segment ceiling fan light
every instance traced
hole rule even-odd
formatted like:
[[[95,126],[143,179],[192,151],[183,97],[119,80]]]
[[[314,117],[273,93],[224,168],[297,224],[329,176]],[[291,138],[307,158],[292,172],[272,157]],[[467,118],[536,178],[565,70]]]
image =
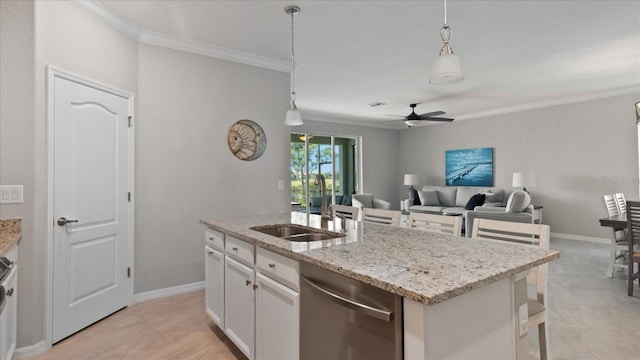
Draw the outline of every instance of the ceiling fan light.
[[[405,123],[407,126],[412,127],[417,126],[417,125],[421,124],[421,120],[406,120]]]
[[[462,81],[464,79],[459,58],[455,54],[451,53],[449,54],[440,55],[433,64],[432,69],[432,76],[429,82],[433,84],[441,85],[452,84]]]

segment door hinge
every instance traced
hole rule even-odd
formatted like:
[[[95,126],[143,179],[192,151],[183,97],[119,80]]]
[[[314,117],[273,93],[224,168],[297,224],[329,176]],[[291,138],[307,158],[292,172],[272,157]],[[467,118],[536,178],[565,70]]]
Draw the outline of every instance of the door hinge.
[[[127,269],[127,277],[130,278],[131,276],[131,269],[129,266]]]
[[[129,116],[128,119],[128,127],[131,128],[132,126],[132,116]]]
[[[131,192],[128,192],[128,202],[131,202]]]

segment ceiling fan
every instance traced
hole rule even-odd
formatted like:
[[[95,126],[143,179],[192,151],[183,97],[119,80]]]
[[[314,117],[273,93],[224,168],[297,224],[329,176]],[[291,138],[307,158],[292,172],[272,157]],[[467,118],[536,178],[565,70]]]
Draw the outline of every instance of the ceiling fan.
[[[447,114],[442,111],[438,111],[426,113],[419,115],[415,113],[415,107],[418,105],[414,103],[415,104],[409,104],[412,110],[411,114],[405,116],[400,116],[405,119],[403,120],[407,126],[412,127],[418,125],[423,121],[427,121],[450,122],[455,120],[452,118],[448,118],[438,117],[436,116]],[[391,116],[399,116],[401,115],[388,115]]]

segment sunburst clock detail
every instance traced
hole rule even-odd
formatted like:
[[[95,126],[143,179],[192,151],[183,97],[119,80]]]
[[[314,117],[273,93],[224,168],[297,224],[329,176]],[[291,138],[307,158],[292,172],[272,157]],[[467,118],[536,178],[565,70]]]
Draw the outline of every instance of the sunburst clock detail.
[[[266,136],[260,125],[251,120],[243,119],[233,124],[229,130],[228,135],[228,142],[231,152],[239,159],[248,161],[250,160],[254,160],[260,157],[266,148]]]

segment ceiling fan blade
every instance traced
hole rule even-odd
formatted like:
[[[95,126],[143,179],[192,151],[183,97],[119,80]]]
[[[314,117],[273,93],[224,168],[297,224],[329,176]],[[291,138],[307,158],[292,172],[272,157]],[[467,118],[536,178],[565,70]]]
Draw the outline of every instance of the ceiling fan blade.
[[[427,121],[432,121],[449,122],[454,121],[454,119],[452,118],[444,118],[430,117],[426,117],[428,118],[423,118],[420,120]]]
[[[407,117],[402,115],[388,114],[384,114],[387,116],[392,116],[397,117],[404,118]]]
[[[445,112],[441,111],[436,111],[434,112],[425,113],[420,115],[419,114],[420,118],[427,118],[435,116],[447,114]]]

